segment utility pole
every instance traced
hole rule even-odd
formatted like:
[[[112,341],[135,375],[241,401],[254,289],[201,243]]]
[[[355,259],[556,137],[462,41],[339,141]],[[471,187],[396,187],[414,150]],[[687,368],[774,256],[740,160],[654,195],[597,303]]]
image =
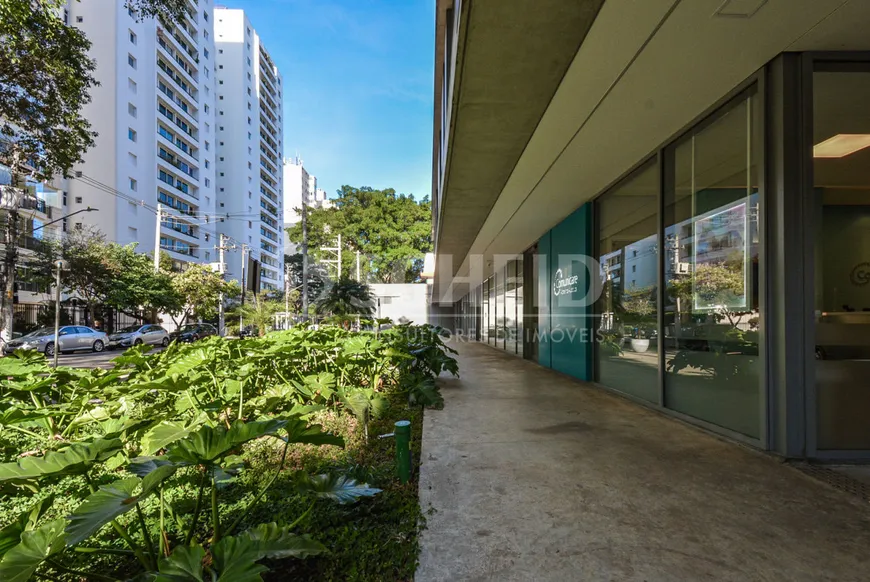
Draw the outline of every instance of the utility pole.
[[[219,233],[219,244],[218,248],[219,254],[219,268],[218,270],[222,280],[224,279],[225,269],[225,252],[226,248],[225,243],[225,236],[223,233]],[[223,337],[225,334],[225,317],[224,296],[222,291],[219,295],[219,303],[218,308],[219,316],[218,327],[219,335]]]
[[[356,252],[356,278],[357,282],[361,282],[360,265],[360,252],[358,249]]]
[[[161,234],[162,216],[163,212],[161,203],[158,202],[156,212],[155,245],[154,256],[154,268],[155,272],[159,272],[160,260],[160,248]]]
[[[239,333],[241,334],[244,325],[243,322],[243,308],[245,304],[246,286],[246,254],[248,250],[248,245],[244,242],[241,246],[241,283],[242,287],[241,302],[241,307],[239,313]]]
[[[291,327],[290,318],[290,293],[292,290],[291,271],[291,267],[289,263],[285,263],[284,268],[285,266],[285,304],[284,325],[284,329],[288,329]]]
[[[6,215],[4,267],[4,285],[2,301],[2,339],[8,342],[12,340],[14,312],[14,300],[16,267],[18,255],[18,225],[19,215],[18,211],[24,194],[24,189],[13,183],[13,185],[2,187],[2,206],[6,211]]]
[[[336,253],[337,259],[321,259],[320,263],[330,264],[335,263],[336,267],[336,281],[340,280],[342,271],[341,266],[341,236],[340,233],[337,237],[337,245],[334,247],[321,247],[321,251]]]
[[[309,309],[308,282],[308,241],[307,218],[307,205],[303,196],[301,212],[302,232],[302,315],[303,321],[307,322]]]

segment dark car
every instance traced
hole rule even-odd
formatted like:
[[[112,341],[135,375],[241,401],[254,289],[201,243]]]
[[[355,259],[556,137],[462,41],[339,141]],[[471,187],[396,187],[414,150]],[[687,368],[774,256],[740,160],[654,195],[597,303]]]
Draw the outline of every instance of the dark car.
[[[187,324],[170,333],[169,336],[170,340],[184,342],[188,343],[196,341],[205,337],[218,335],[216,328],[209,324]]]

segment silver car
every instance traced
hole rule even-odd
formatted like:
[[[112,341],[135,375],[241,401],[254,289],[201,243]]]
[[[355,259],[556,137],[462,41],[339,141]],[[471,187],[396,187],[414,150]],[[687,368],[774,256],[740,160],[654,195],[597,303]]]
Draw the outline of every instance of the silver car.
[[[64,326],[59,329],[58,338],[60,353],[84,350],[102,352],[107,344],[107,334],[84,326]],[[55,353],[55,341],[54,328],[42,328],[8,343],[4,349],[8,354],[18,349],[36,350],[51,358]]]
[[[108,349],[122,348],[126,348],[137,345],[146,344],[168,346],[170,342],[169,334],[165,329],[158,325],[150,324],[135,325],[122,329],[115,333],[109,336]]]

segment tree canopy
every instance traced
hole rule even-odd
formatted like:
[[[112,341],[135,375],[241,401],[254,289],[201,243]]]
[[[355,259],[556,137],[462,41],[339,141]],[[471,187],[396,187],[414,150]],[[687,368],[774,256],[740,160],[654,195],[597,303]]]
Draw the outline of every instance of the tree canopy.
[[[376,190],[369,187],[357,188],[345,185],[338,192],[338,197],[333,199],[334,207],[325,209],[308,209],[309,253],[313,263],[326,257],[320,247],[334,247],[337,234],[342,234],[342,275],[355,274],[355,251],[361,252],[361,279],[387,283],[414,282],[419,280],[425,254],[431,250],[431,206],[427,196],[417,202],[413,195],[398,194],[392,189]],[[287,231],[293,243],[301,243],[302,237],[301,224],[296,224]]]

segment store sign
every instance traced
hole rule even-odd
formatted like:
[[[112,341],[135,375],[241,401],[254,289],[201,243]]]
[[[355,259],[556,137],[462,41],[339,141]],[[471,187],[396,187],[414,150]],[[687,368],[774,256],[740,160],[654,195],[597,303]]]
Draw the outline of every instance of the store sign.
[[[565,276],[561,268],[556,271],[553,282],[553,295],[556,296],[566,295],[576,293],[578,288],[578,275],[571,275]]]

